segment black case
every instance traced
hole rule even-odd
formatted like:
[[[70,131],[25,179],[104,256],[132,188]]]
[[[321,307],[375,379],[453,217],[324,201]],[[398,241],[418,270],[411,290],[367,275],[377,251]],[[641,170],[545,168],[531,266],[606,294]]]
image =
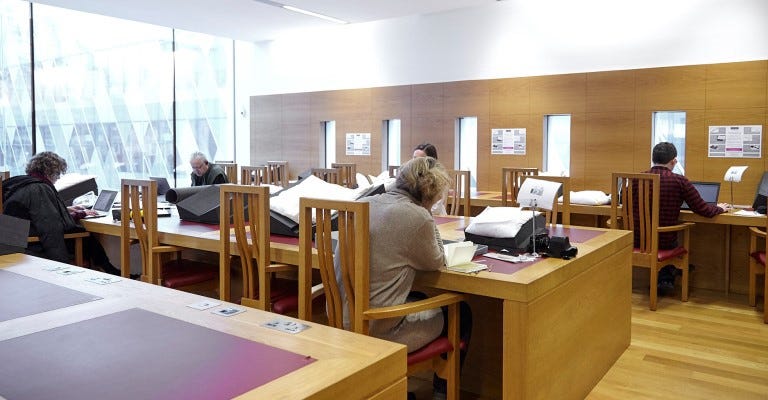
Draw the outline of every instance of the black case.
[[[545,225],[545,219],[544,215],[537,215],[523,224],[515,237],[503,238],[495,238],[473,234],[465,231],[465,239],[474,243],[486,245],[491,249],[498,251],[505,250],[514,254],[525,253],[533,233],[533,228],[535,224],[536,234],[546,234],[548,231]]]

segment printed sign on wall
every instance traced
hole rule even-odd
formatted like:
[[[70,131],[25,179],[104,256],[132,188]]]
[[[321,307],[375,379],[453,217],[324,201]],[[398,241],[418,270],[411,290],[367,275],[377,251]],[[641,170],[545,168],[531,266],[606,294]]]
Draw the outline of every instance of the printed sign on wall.
[[[346,155],[370,155],[371,135],[370,133],[346,133]]]
[[[501,154],[524,155],[526,154],[526,128],[499,128],[491,130],[491,155]]]
[[[708,157],[714,157],[745,158],[761,158],[762,125],[744,125],[742,126],[709,126],[708,133]]]

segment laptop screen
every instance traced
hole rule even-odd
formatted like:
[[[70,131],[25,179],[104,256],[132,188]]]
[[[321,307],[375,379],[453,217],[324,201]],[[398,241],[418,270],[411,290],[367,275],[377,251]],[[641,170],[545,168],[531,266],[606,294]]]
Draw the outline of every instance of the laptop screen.
[[[100,193],[93,206],[93,210],[104,212],[109,212],[114,202],[118,192],[111,190],[102,190]]]
[[[165,195],[166,193],[170,188],[170,187],[169,183],[165,177],[150,177],[149,179],[157,181],[157,194],[160,195]]]
[[[720,182],[691,182],[694,187],[696,188],[703,200],[707,203],[712,205],[716,205],[718,201],[720,186]],[[681,208],[686,210],[690,208],[688,204],[684,202]]]

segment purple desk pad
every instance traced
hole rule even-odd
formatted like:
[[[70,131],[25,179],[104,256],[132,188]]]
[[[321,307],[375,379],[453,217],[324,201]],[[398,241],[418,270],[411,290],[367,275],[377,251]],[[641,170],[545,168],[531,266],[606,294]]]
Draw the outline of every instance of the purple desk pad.
[[[511,274],[533,265],[545,259],[546,258],[539,258],[532,262],[512,263],[482,256],[478,256],[473,259],[474,262],[485,264],[489,267],[491,272],[509,274]],[[572,227],[564,227],[559,225],[557,226],[548,228],[550,236],[565,236],[569,237],[569,241],[573,244],[583,243],[604,233],[599,231],[574,228]]]
[[[0,342],[0,395],[8,399],[186,399],[230,399],[316,361],[311,358],[144,310],[135,308]]]
[[[5,270],[0,269],[0,322],[84,303],[101,299],[100,297],[77,291]],[[77,276],[71,278],[78,279]]]

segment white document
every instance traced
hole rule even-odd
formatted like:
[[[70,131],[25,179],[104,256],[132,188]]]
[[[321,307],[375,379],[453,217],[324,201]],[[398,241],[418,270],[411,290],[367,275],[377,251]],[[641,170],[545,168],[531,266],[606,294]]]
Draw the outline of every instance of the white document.
[[[445,262],[448,270],[467,273],[477,272],[488,268],[484,265],[471,262],[475,255],[476,246],[470,241],[445,244],[444,246],[445,256]]]
[[[724,176],[724,181],[737,182],[741,182],[742,176],[745,171],[749,166],[731,166],[726,172]]]
[[[526,178],[523,182],[516,200],[523,207],[528,207],[539,208],[548,210],[552,210],[554,201],[558,198],[557,193],[562,183],[537,179],[533,178]]]

